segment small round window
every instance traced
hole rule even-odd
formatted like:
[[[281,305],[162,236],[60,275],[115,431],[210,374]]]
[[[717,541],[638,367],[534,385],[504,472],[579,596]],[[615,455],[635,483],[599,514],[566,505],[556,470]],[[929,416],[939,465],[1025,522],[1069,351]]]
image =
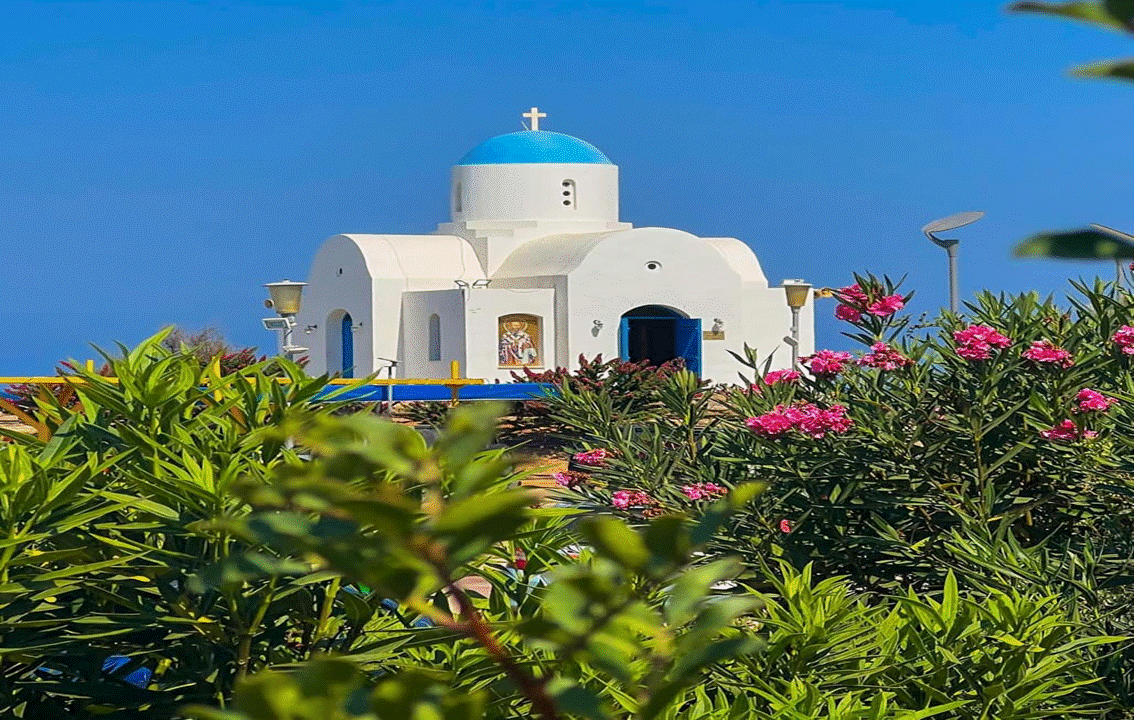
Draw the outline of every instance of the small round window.
[[[647,270],[654,271],[661,269],[661,264],[656,261],[648,261],[645,266]]]

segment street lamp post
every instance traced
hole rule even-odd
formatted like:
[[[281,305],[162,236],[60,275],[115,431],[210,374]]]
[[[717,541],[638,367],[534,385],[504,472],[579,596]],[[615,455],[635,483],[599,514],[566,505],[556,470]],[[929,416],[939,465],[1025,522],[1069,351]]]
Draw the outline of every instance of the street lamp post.
[[[954,229],[974,223],[986,214],[982,211],[971,211],[957,214],[931,222],[922,228],[922,232],[933,242],[946,250],[948,257],[948,266],[950,301],[949,306],[951,312],[957,313],[959,309],[958,266],[957,257],[957,247],[960,240],[939,238],[936,233]]]
[[[307,348],[292,345],[292,337],[294,328],[296,324],[294,317],[300,310],[303,290],[307,283],[285,280],[278,282],[265,284],[270,294],[270,299],[264,302],[266,306],[275,310],[279,317],[273,318],[266,318],[262,320],[265,329],[282,331],[280,350],[286,359],[293,362],[296,354],[307,352]]]
[[[811,290],[811,285],[803,280],[783,280],[783,287],[785,291],[786,300],[792,314],[791,335],[784,339],[792,349],[792,360],[791,365],[792,369],[798,369],[799,355],[799,318],[800,310],[806,303]]]

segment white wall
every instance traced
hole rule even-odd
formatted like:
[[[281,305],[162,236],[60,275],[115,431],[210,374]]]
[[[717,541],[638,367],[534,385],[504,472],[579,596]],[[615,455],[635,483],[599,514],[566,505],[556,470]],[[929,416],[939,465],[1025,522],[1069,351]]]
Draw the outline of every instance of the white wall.
[[[540,355],[544,362],[541,368],[530,368],[534,371],[555,368],[554,340],[556,336],[555,303],[554,291],[550,289],[520,289],[491,287],[467,290],[465,304],[466,348],[466,362],[463,366],[463,375],[472,378],[483,378],[489,381],[511,382],[513,370],[522,373],[518,368],[498,368],[498,320],[501,316],[519,313],[535,315],[542,319]]]
[[[572,364],[580,353],[590,357],[601,353],[606,358],[619,356],[619,327],[622,314],[638,306],[654,304],[669,307],[686,316],[701,319],[703,332],[711,329],[714,319],[724,320],[725,340],[702,341],[702,376],[715,382],[737,383],[737,372],[744,369],[727,351],[740,351],[744,342],[759,349],[764,356],[775,350],[774,368],[790,365],[790,349],[781,341],[790,329],[790,314],[781,288],[769,288],[757,281],[745,281],[713,245],[682,231],[657,228],[641,228],[611,235],[593,248],[584,261],[568,276],[565,300],[570,302],[566,353]],[[809,353],[813,343],[813,325],[809,311],[801,315],[801,350]],[[601,320],[602,328],[595,333],[594,320]]]
[[[576,366],[578,355],[618,357],[620,316],[635,306],[661,304],[702,320],[702,330],[710,330],[715,317],[724,320],[725,341],[702,341],[702,375],[717,382],[736,382],[740,366],[727,351],[740,351],[744,341],[766,355],[775,350],[773,368],[790,364],[790,348],[781,340],[790,331],[790,316],[781,287],[769,288],[751,251],[733,239],[704,240],[676,229],[642,228],[605,234],[583,252],[568,248],[565,241],[541,245],[540,254],[563,250],[571,257],[548,258],[543,267],[562,266],[565,275],[497,278],[490,288],[453,290],[453,279],[474,279],[479,271],[471,248],[461,238],[434,236],[335,236],[326,241],[315,255],[294,340],[309,349],[309,374],[327,372],[328,334],[333,340],[342,329],[331,321],[337,312],[348,311],[358,328],[354,335],[355,376],[371,374],[384,364],[378,357],[399,360],[399,377],[447,377],[449,360],[460,359],[464,376],[510,381],[511,370],[497,368],[497,317],[515,312],[542,316],[542,355],[547,366]],[[428,362],[428,305],[444,316],[442,361]],[[814,322],[810,302],[801,314],[801,355],[814,351]],[[450,330],[452,313],[463,314],[463,335]],[[649,262],[659,263],[657,270],[646,269]],[[595,319],[604,325],[595,333]]]
[[[373,284],[369,276],[361,253],[355,244],[341,235],[326,241],[316,255],[307,281],[309,285],[304,291],[301,311],[296,317],[295,343],[308,348],[309,361],[306,370],[311,376],[340,371],[341,365],[328,368],[327,362],[328,350],[334,355],[332,362],[341,358],[337,351],[338,339],[341,335],[341,327],[336,321],[343,311],[350,313],[353,323],[361,326],[353,335],[354,343],[355,377],[361,377],[373,371],[371,347],[374,315],[373,299]]]
[[[451,178],[451,218],[453,222],[476,221],[561,220],[618,221],[618,169],[615,165],[582,163],[571,164],[531,163],[512,164],[460,165],[453,167]],[[456,202],[458,185],[461,193],[460,210]],[[574,189],[562,186],[564,181],[573,181]],[[563,191],[573,191],[571,196],[564,196]]]
[[[396,377],[409,378],[450,378],[450,363],[455,359],[463,369],[466,364],[464,295],[462,289],[448,290],[407,292],[402,295],[400,360]],[[440,360],[430,361],[429,316],[436,313],[440,319]]]

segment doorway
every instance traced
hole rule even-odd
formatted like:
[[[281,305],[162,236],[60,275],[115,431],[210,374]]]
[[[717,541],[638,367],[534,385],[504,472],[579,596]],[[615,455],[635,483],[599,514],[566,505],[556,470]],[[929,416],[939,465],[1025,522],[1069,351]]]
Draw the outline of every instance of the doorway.
[[[656,366],[681,357],[689,370],[699,376],[701,372],[701,319],[689,318],[668,307],[656,305],[647,305],[632,309],[622,316],[620,324],[620,355],[623,360],[638,362],[645,360]]]
[[[341,321],[341,346],[342,350],[341,355],[342,360],[341,365],[341,377],[346,378],[354,378],[354,349],[353,324],[351,315],[345,312]]]

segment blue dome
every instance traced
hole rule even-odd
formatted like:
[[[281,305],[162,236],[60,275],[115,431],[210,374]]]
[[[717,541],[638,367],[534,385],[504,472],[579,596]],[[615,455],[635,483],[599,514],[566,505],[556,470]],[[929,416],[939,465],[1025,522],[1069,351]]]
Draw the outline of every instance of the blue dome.
[[[587,142],[565,134],[546,131],[520,131],[495,137],[481,143],[463,156],[457,165],[510,164],[552,163],[561,164],[613,164],[602,152]]]

